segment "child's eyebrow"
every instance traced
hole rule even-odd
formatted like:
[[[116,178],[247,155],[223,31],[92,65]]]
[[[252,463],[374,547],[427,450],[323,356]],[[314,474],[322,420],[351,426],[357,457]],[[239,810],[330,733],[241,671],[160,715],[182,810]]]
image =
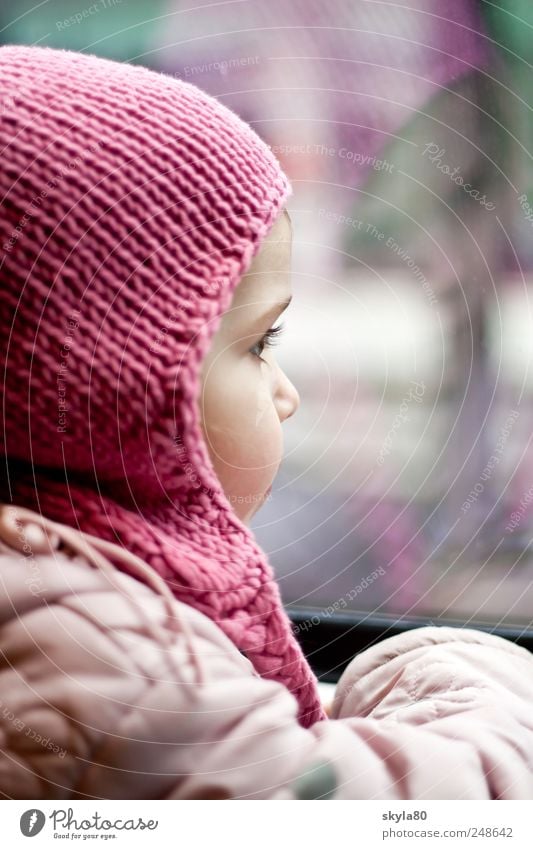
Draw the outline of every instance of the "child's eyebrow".
[[[292,300],[292,295],[282,301],[274,302],[265,312],[255,315],[251,319],[247,310],[254,306],[254,302],[242,305],[237,312],[236,315],[242,316],[243,323],[249,328],[265,329],[264,326],[272,320],[274,316],[281,314],[289,305]]]
[[[292,294],[287,299],[275,303],[264,313],[258,317],[258,320],[262,320],[271,316],[275,314],[279,314],[285,310],[288,307],[292,300]]]

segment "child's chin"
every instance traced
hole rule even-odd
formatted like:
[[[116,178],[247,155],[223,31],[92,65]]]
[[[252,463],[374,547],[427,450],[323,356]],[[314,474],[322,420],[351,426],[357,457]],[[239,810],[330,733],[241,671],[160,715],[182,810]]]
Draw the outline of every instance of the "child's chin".
[[[253,505],[249,511],[241,518],[242,523],[246,525],[250,523],[251,519],[263,508],[266,501],[270,498],[272,490],[272,485],[262,495],[256,497]]]

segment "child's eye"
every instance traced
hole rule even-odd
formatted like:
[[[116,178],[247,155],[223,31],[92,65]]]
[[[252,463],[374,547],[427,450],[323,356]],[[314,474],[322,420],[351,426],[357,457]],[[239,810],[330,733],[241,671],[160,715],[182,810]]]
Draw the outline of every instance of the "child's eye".
[[[284,328],[284,324],[283,323],[273,328],[270,328],[258,343],[257,343],[249,350],[260,359],[265,347],[272,347],[276,344],[274,340],[281,334]],[[257,348],[260,351],[257,353]]]

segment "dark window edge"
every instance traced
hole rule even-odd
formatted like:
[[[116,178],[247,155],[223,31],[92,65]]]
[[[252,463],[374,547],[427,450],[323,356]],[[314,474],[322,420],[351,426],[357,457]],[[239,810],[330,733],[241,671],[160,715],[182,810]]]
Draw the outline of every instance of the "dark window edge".
[[[362,612],[340,613],[325,616],[322,609],[288,607],[287,612],[293,625],[293,630],[313,671],[321,681],[335,683],[354,656],[382,640],[412,629],[430,625],[474,629],[501,636],[533,652],[533,626],[508,626],[440,618],[399,618]]]

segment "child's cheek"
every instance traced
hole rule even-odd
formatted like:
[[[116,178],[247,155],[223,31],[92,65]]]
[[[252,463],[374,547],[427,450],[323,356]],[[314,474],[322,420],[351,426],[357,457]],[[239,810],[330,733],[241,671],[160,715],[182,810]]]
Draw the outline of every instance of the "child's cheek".
[[[283,438],[281,425],[271,393],[268,387],[264,387],[257,393],[254,411],[253,430],[253,441],[255,445],[256,460],[254,465],[263,467],[266,475],[270,477],[269,483],[271,482],[281,461],[283,448]]]
[[[259,430],[263,428],[268,430],[269,420],[271,416],[271,409],[273,405],[271,394],[267,386],[262,382],[258,387],[255,394],[255,406],[254,413],[255,417],[254,424],[255,428]]]
[[[210,371],[204,395],[204,411],[212,450],[215,455],[219,473],[224,476],[233,491],[247,493],[263,493],[273,481],[281,461],[283,447],[281,426],[272,394],[271,380],[272,374],[270,366],[251,356],[238,362],[228,356],[219,358]]]

